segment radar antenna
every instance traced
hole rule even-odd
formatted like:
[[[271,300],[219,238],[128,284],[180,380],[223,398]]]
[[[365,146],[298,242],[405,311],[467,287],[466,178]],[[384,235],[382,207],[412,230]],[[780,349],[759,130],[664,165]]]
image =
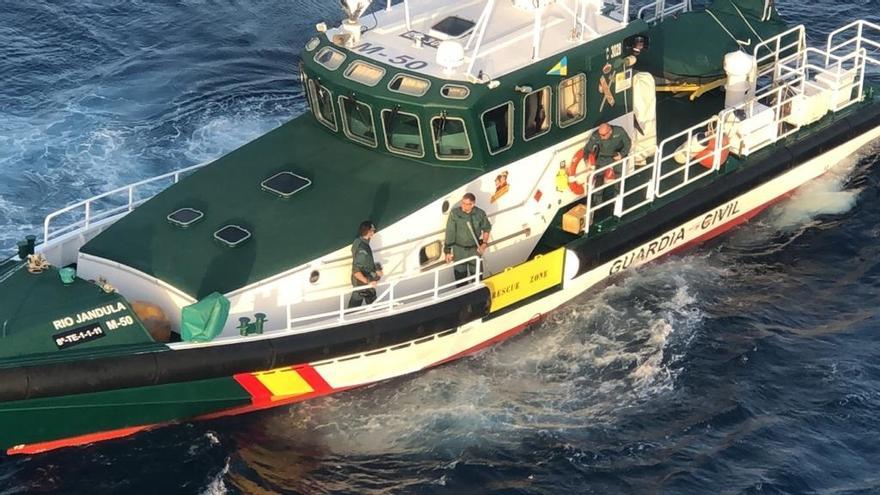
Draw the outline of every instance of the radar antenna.
[[[361,26],[358,19],[364,14],[369,7],[372,0],[340,0],[342,8],[347,17],[343,22],[341,27],[345,34],[344,45],[351,47],[359,42],[361,34]]]

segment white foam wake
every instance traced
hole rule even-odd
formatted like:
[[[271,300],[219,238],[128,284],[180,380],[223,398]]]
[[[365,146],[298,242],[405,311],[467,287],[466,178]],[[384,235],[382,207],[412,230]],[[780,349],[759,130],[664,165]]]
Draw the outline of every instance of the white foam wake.
[[[770,217],[770,225],[780,230],[789,231],[808,223],[818,216],[823,215],[839,215],[847,212],[856,204],[858,197],[861,192],[860,188],[846,189],[846,183],[864,154],[858,154],[847,158],[837,164],[827,173],[797,189],[791,199],[772,211]]]
[[[723,277],[723,270],[712,267],[703,257],[687,257],[648,267],[634,273],[602,291],[586,294],[552,314],[547,321],[535,330],[475,356],[413,376],[379,384],[363,389],[300,404],[250,424],[260,432],[246,432],[247,436],[274,437],[286,446],[308,443],[302,447],[335,455],[364,456],[419,452],[427,448],[458,452],[481,444],[514,444],[543,431],[564,433],[603,423],[613,423],[622,411],[673,389],[690,341],[699,329],[704,316],[700,306],[699,287]]]

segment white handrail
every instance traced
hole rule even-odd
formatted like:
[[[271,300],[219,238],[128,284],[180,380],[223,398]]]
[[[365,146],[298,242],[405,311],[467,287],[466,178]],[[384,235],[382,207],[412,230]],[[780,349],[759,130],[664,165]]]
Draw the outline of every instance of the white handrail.
[[[880,38],[880,25],[859,21],[831,33],[825,50],[807,47],[804,26],[797,26],[757,45],[754,50],[760,68],[759,77],[772,73],[772,81],[759,88],[758,94],[740,105],[722,110],[719,114],[665,139],[658,145],[652,161],[638,168],[631,167],[634,158],[628,157],[608,165],[576,174],[585,183],[586,231],[593,222],[594,212],[613,206],[613,215],[619,217],[647,205],[721,168],[723,155],[732,152],[745,157],[798,131],[803,124],[792,114],[799,98],[822,91],[829,93],[829,111],[836,112],[863,100],[865,69],[867,63],[880,65],[880,60],[868,57],[867,47],[880,49],[880,42],[864,37],[869,29]],[[621,166],[622,176],[594,185],[607,169]],[[857,28],[853,37],[835,44],[842,32]],[[693,142],[705,148],[715,139],[714,145],[707,151],[695,152],[689,147]],[[665,171],[662,166],[674,158],[679,153],[679,165]],[[647,181],[633,180],[636,176],[652,174]],[[841,53],[841,48],[855,45],[852,51]],[[612,197],[598,194],[609,190],[613,191]],[[710,124],[714,125],[714,133],[707,132]],[[662,0],[657,0],[656,6],[666,5]],[[734,139],[738,140],[736,150],[733,146]],[[636,200],[628,200],[637,194]],[[806,93],[808,87],[814,92]]]
[[[774,73],[774,80],[778,80],[778,69],[782,63],[793,58],[799,58],[807,47],[805,29],[803,25],[798,25],[762,42],[758,43],[753,50],[753,54],[757,64],[759,79],[770,72]],[[782,54],[794,49],[794,53],[784,55]],[[764,49],[767,53],[762,55]]]
[[[687,129],[669,137],[658,145],[654,173],[655,197],[662,197],[676,191],[709,173],[717,169],[718,165],[715,161],[718,157],[716,152],[712,154],[713,163],[711,167],[701,166],[697,173],[692,173],[692,168],[696,165],[701,165],[707,156],[694,155],[692,144],[707,148],[710,142],[714,142],[719,130],[719,117],[716,115]],[[664,188],[664,181],[676,176],[682,176],[681,180],[670,186]],[[671,159],[678,166],[664,172],[661,166]],[[680,163],[679,153],[684,153],[684,162]],[[677,147],[667,153],[663,152],[670,146]],[[715,135],[709,132],[710,127],[716,129]],[[718,148],[717,144],[713,149]]]
[[[377,312],[392,313],[408,309],[406,305],[417,302],[445,300],[473,289],[472,283],[480,284],[483,268],[482,257],[474,256],[406,277],[392,280],[378,284],[376,289],[382,288],[386,289],[370,305],[347,308],[349,299],[352,293],[371,288],[367,286],[348,288],[324,299],[324,301],[336,300],[336,310],[296,316],[296,303],[290,303],[286,305],[287,319],[287,331],[296,330],[300,327],[308,327],[310,322],[329,320],[341,323],[350,320],[352,315],[357,319],[368,314],[374,319]],[[475,273],[464,278],[441,284],[441,272],[453,272],[456,266],[475,262]],[[432,283],[430,288],[402,295],[397,294],[395,290],[402,284],[412,282],[420,279],[430,279]]]
[[[826,51],[833,54],[843,47],[853,43],[857,43],[854,51],[859,51],[863,46],[863,44],[867,44],[875,48],[880,48],[880,44],[876,41],[866,37],[864,32],[866,27],[876,31],[876,34],[880,35],[880,25],[864,20],[858,20],[831,32],[827,37]],[[835,38],[853,28],[857,28],[857,34],[849,39],[836,45],[833,44]]]
[[[640,8],[636,15],[636,19],[641,19],[650,24],[656,22],[662,21],[666,17],[680,13],[690,12],[692,8],[691,0],[683,0],[671,6],[667,6],[666,0],[657,0],[656,2],[648,4]],[[646,16],[645,13],[653,11],[651,16]]]
[[[126,210],[129,212],[150,198],[134,199],[134,193],[137,188],[163,180],[173,178],[173,184],[179,182],[181,175],[204,166],[211,162],[205,162],[124,186],[65,207],[47,215],[44,220],[43,231],[43,239],[44,243],[59,235],[81,229],[88,229],[94,221],[111,217]],[[95,213],[92,206],[98,201],[122,193],[126,193],[128,203]],[[51,225],[53,220],[60,216],[74,211],[82,208],[85,214],[82,219],[52,230]]]

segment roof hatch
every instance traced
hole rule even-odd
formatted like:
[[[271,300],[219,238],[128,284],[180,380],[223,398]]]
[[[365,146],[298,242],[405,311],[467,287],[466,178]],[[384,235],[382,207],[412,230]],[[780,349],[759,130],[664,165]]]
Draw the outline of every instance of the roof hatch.
[[[214,238],[229,247],[235,247],[241,244],[251,237],[251,232],[238,225],[227,225],[214,233]]]
[[[471,32],[476,24],[472,21],[456,16],[448,16],[436,24],[431,27],[429,35],[443,40],[447,40],[459,38]]]
[[[181,208],[173,212],[166,217],[169,222],[179,227],[188,227],[200,220],[204,217],[204,213],[202,211],[192,208],[185,207],[187,208]]]
[[[286,199],[305,188],[311,185],[311,181],[306,178],[289,171],[285,171],[276,174],[268,178],[261,183],[262,188],[267,191]]]

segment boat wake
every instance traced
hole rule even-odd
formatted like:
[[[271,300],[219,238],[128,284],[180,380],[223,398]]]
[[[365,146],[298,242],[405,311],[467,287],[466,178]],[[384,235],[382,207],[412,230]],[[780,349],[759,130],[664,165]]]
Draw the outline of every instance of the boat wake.
[[[24,235],[41,231],[43,217],[52,211],[103,192],[220,156],[304,111],[305,103],[297,77],[290,69],[296,58],[281,40],[260,40],[265,49],[259,63],[254,63],[252,33],[285,33],[290,29],[289,6],[273,7],[259,14],[280,25],[277,31],[256,29],[219,8],[209,16],[193,7],[152,5],[126,12],[92,1],[77,6],[75,15],[51,2],[39,1],[0,7],[9,28],[5,33],[10,42],[0,47],[0,68],[7,77],[0,98],[0,225],[0,253],[14,246]],[[292,42],[303,44],[308,33],[301,25]],[[238,38],[239,42],[230,46],[211,37]],[[249,8],[237,5],[228,8],[241,15]],[[225,46],[223,54],[215,54],[218,44]],[[117,29],[121,21],[127,29]]]
[[[554,444],[580,444],[598,428],[613,428],[620,414],[626,414],[673,390],[689,345],[702,326],[701,287],[723,276],[724,270],[710,265],[705,257],[690,256],[640,270],[601,291],[580,297],[549,316],[543,323],[526,334],[469,358],[419,374],[300,404],[247,421],[247,426],[235,434],[237,460],[227,480],[241,490],[255,483],[297,491],[332,490],[334,484],[304,487],[297,479],[331,480],[316,472],[304,477],[300,470],[341,459],[379,477],[376,465],[406,456],[408,465],[422,463],[431,476],[412,478],[413,483],[443,483],[443,473],[463,461],[500,452],[515,452],[539,438],[554,437]],[[295,473],[280,481],[279,462],[299,466]]]
[[[870,172],[871,166],[875,160],[880,143],[874,143],[863,148],[860,152],[837,163],[827,173],[797,189],[790,198],[771,208],[744,228],[738,230],[724,240],[726,250],[739,257],[758,257],[780,252],[807,232],[817,228],[827,228],[835,226],[834,217],[847,213],[856,205],[864,187],[864,175]]]

